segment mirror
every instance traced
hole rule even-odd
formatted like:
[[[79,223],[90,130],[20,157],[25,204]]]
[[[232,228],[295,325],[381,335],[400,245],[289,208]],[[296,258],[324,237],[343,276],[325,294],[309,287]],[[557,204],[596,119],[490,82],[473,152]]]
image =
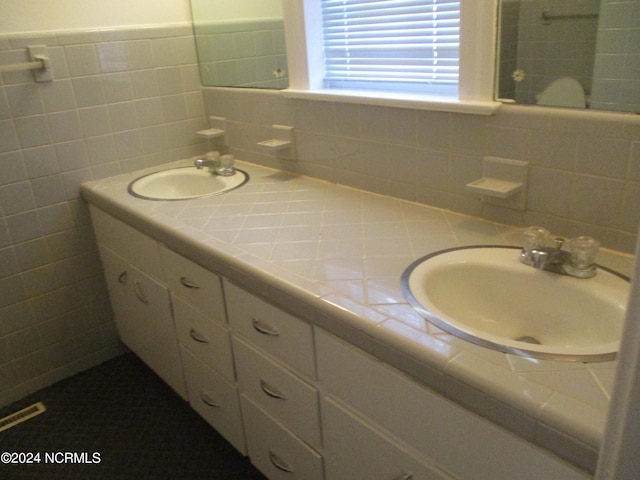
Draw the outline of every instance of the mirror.
[[[201,81],[204,86],[224,86],[279,89],[288,88],[287,64],[281,0],[191,0],[194,31],[199,62]]]
[[[496,79],[496,97],[499,101],[522,104],[570,107],[625,112],[640,112],[640,0],[621,2],[617,0],[500,0],[499,6],[498,59]]]

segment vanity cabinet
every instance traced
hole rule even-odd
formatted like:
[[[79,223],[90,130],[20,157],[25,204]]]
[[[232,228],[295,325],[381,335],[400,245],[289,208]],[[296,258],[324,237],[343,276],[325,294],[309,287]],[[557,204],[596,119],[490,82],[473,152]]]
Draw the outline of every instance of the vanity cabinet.
[[[313,334],[311,326],[229,282],[225,281],[224,286],[241,397],[249,455],[253,463],[270,479],[323,479],[319,400],[315,379],[315,364]]]
[[[240,452],[246,455],[246,448],[238,392],[235,382],[235,372],[229,331],[227,324],[224,298],[220,277],[161,245],[162,265],[169,285],[178,340],[190,404],[196,411]]]
[[[92,220],[105,273],[105,277],[111,300],[116,326],[123,342],[183,398],[187,397],[173,321],[169,291],[163,279],[158,243],[134,229],[99,210],[91,207]]]
[[[363,351],[298,318],[229,281],[205,269],[93,206],[91,211],[117,326],[123,341],[188,402],[210,424],[272,480],[351,480],[355,479],[380,480],[537,480],[542,479],[585,480],[591,477],[544,450],[474,414]]]

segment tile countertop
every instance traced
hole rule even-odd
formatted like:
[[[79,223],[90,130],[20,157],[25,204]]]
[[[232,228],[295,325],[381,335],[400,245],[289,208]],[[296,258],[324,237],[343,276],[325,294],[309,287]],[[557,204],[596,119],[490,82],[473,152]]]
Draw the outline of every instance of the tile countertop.
[[[149,201],[128,195],[126,185],[143,173],[191,163],[190,159],[166,165],[86,183],[81,187],[84,199],[146,233],[190,259],[267,298],[288,311],[331,332],[396,367],[440,393],[526,439],[548,449],[588,471],[593,471],[604,429],[616,362],[582,363],[535,360],[490,350],[458,339],[429,324],[408,305],[400,290],[400,275],[412,261],[431,252],[455,246],[486,244],[519,245],[522,230],[427,206],[344,187],[243,162],[236,165],[251,175],[248,184],[223,195],[180,201]],[[629,276],[633,265],[633,256],[605,250],[598,257],[599,263]]]

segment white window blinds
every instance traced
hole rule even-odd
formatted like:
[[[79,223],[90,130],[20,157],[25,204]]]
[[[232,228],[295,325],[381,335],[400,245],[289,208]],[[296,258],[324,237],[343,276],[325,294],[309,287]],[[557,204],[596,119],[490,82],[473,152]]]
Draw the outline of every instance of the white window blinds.
[[[454,96],[458,93],[460,2],[440,0],[321,0],[325,65],[325,88],[375,90]]]

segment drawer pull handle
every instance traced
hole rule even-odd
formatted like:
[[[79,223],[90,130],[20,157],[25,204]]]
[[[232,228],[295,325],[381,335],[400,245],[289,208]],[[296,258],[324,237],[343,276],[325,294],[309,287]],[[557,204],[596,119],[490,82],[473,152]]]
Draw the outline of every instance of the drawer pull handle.
[[[146,296],[143,289],[142,285],[139,281],[135,281],[135,293],[137,297],[141,302],[145,304],[149,304],[149,301]]]
[[[199,285],[191,281],[186,277],[182,276],[180,279],[180,283],[185,287],[191,289],[199,289],[200,287]]]
[[[118,277],[118,282],[123,285],[127,283],[128,279],[128,273],[125,269],[125,271],[121,272],[119,276]]]
[[[272,451],[269,451],[269,458],[272,464],[278,469],[284,472],[289,473],[294,473],[294,469],[283,461],[279,456]]]
[[[205,391],[202,391],[200,395],[202,402],[211,407],[218,408],[220,408],[220,404],[219,404],[213,400],[211,398]]]
[[[287,399],[287,395],[283,393],[263,380],[260,381],[260,386],[264,393],[272,398],[284,400]]]
[[[399,478],[398,476],[398,480],[413,480],[414,476],[413,473],[409,472],[402,474]]]
[[[207,344],[209,343],[209,340],[194,329],[192,327],[190,330],[190,335],[193,340],[200,343]]]
[[[279,336],[281,333],[260,321],[252,317],[253,328],[260,333],[264,335],[271,336]]]

